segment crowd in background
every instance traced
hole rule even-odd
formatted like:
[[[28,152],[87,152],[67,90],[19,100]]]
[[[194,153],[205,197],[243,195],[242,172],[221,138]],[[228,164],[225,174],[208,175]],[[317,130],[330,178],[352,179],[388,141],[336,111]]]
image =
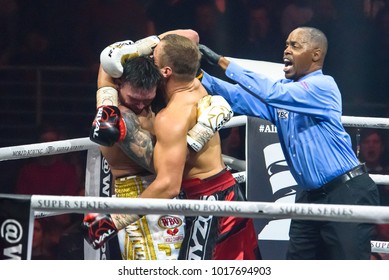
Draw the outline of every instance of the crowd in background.
[[[307,25],[319,28],[328,36],[329,48],[324,73],[333,76],[337,82],[343,95],[343,104],[364,104],[368,103],[389,104],[389,81],[386,68],[389,63],[387,52],[389,48],[389,0],[274,0],[270,1],[256,0],[86,0],[0,0],[0,66],[31,65],[60,65],[89,67],[97,73],[100,52],[107,44],[128,39],[136,40],[148,36],[179,28],[192,28],[200,34],[200,42],[226,56],[282,63],[283,43],[291,30],[298,26]],[[35,258],[79,258],[81,244],[74,245],[77,254],[73,256],[62,256],[54,255],[61,243],[63,235],[72,230],[81,217],[66,216],[62,221],[51,218],[50,222],[36,222],[36,240]],[[385,132],[363,131],[360,141],[360,160],[367,163],[370,173],[389,174],[388,139]],[[222,131],[224,153],[244,160],[244,132],[239,129]],[[75,176],[74,191],[71,195],[81,193],[83,189],[83,173],[76,170],[70,171]],[[382,205],[389,205],[389,187],[382,187]],[[388,241],[388,229],[380,227],[377,238]],[[20,184],[31,180],[21,179],[16,193],[27,193]],[[50,232],[52,239],[44,238],[49,230],[61,232]],[[214,72],[212,74],[222,77],[222,73]],[[389,111],[380,117],[389,117]],[[84,167],[76,162],[75,167]],[[216,67],[205,70],[215,71]],[[45,247],[42,243],[51,243]],[[27,172],[21,170],[20,175]],[[37,240],[43,235],[42,241]]]
[[[282,62],[282,47],[288,33],[297,26],[306,25],[317,27],[325,32],[329,40],[329,50],[324,72],[331,75],[338,81],[345,102],[378,102],[389,101],[385,90],[389,85],[385,75],[388,57],[385,53],[389,46],[389,9],[387,0],[274,0],[270,1],[256,0],[124,0],[87,0],[83,1],[69,0],[0,0],[0,65],[62,65],[97,66],[99,59],[99,52],[109,43],[129,39],[135,40],[153,34],[159,34],[167,30],[179,28],[191,28],[199,32],[201,42],[227,56],[278,62]]]

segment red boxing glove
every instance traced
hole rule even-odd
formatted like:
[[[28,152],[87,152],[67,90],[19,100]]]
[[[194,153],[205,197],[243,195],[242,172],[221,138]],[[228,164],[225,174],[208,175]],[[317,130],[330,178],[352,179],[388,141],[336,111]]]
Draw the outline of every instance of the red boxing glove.
[[[116,236],[118,231],[110,215],[101,214],[95,213],[90,214],[86,215],[83,221],[82,226],[82,231],[85,239],[94,249],[98,249],[104,245],[107,241]]]
[[[126,126],[120,111],[118,107],[109,105],[110,106],[103,106],[99,107],[95,118],[92,124],[89,137],[91,141],[104,146],[111,146],[115,143],[123,140],[126,134]]]

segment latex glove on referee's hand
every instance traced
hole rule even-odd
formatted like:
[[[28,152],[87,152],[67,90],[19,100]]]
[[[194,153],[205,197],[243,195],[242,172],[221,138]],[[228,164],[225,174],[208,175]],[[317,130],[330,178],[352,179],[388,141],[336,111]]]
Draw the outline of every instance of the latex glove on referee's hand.
[[[202,44],[199,44],[199,49],[201,53],[203,58],[205,58],[207,61],[208,62],[213,65],[218,65],[218,63],[220,59],[222,56],[216,53],[212,50],[206,46]]]
[[[218,54],[206,46],[202,44],[199,44],[199,51],[201,52],[202,56],[206,61],[212,65],[217,65],[221,67],[225,71],[229,64],[230,63],[228,59],[227,59],[223,56]]]

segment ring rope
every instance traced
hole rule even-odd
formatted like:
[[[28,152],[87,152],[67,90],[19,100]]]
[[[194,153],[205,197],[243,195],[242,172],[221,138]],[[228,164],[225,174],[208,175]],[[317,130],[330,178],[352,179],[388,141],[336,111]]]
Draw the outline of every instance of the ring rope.
[[[34,144],[6,147],[0,148],[0,161],[11,160],[35,157],[52,155],[57,154],[87,150],[98,145],[86,137],[84,138],[80,138],[65,140]],[[344,126],[353,127],[376,128],[389,129],[389,119],[385,118],[365,117],[342,116],[342,121]],[[247,116],[234,116],[223,128],[227,128],[245,125],[247,121]]]
[[[89,138],[85,137],[86,138],[80,138],[64,140],[33,144],[15,146],[7,147],[0,148],[0,161],[22,159],[34,157],[46,156],[71,152],[84,151],[93,148],[99,145],[93,142]]]
[[[37,218],[42,218],[52,216],[57,216],[55,215],[74,213],[71,211],[62,211],[64,212],[56,211],[35,211],[34,213],[34,217]],[[236,172],[232,174],[235,179],[238,183],[245,183],[246,181],[246,172],[244,171],[240,172]]]
[[[86,199],[82,197],[42,196],[33,194],[32,199],[31,208],[35,210],[35,218],[40,218],[54,215],[67,214],[77,212],[84,213],[92,211],[102,213],[112,212],[121,213],[128,213],[130,209],[132,213],[143,214],[141,213],[154,214],[181,214],[190,213],[191,216],[199,214],[217,215],[219,216],[235,214],[242,217],[250,216],[254,218],[263,217],[294,218],[309,219],[304,216],[309,216],[313,220],[318,220],[349,221],[352,213],[352,218],[355,223],[360,219],[364,221],[383,222],[389,219],[389,207],[385,207],[385,214],[378,217],[374,217],[376,211],[381,211],[381,209],[370,209],[378,206],[351,207],[342,205],[321,205],[317,207],[310,207],[313,205],[295,204],[266,203],[256,202],[246,206],[247,202],[236,202],[192,200],[183,202],[178,200],[135,199],[111,198],[90,197]],[[378,253],[389,253],[389,242],[371,240],[371,251]],[[53,212],[41,212],[38,210],[47,210],[48,208]],[[157,202],[158,206],[152,206]],[[339,218],[343,215],[346,218]],[[150,212],[149,208],[154,208]],[[170,208],[167,212],[165,208]],[[303,214],[310,213],[310,215]]]
[[[357,127],[368,128],[385,129],[389,129],[389,120],[388,118],[368,117],[364,117],[346,116],[342,116],[341,119],[343,126],[348,127]]]
[[[253,218],[260,218],[283,219],[288,218],[308,220],[372,223],[382,224],[389,223],[389,207],[381,206],[345,205],[325,204],[274,203],[247,201],[243,202],[231,201],[190,200],[160,199],[123,198],[109,197],[88,197],[66,196],[36,195],[31,195],[31,208],[35,211],[42,211],[84,213],[88,212],[105,213],[113,213],[124,214],[128,213],[137,214],[177,214],[189,216],[202,215],[246,217]]]
[[[147,209],[147,214],[175,213],[180,214],[189,214],[193,215],[193,211],[201,211],[198,213],[219,216],[233,216],[244,217],[282,219],[286,218],[320,220],[343,221],[360,222],[389,223],[388,207],[377,206],[309,205],[278,203],[244,202],[250,204],[242,206],[240,201],[228,205],[220,201],[213,202],[207,201],[187,201],[178,204],[176,200],[158,200],[160,204]],[[106,213],[108,208],[110,213],[134,213],[141,214],[141,210],[145,211],[145,205],[155,204],[155,198],[149,201],[142,199],[141,205],[136,205],[133,200],[129,207],[127,200],[123,206],[121,201],[115,202],[116,198],[79,197],[62,197],[33,195],[31,208],[35,210],[35,218],[61,214],[90,212],[91,204],[95,207],[93,212]],[[0,148],[0,161],[51,155],[87,150],[99,146],[88,138],[76,138],[67,140]],[[389,119],[383,118],[342,116],[342,124],[347,127],[355,127],[389,129]],[[240,172],[233,174],[237,182],[246,182],[245,162],[223,155],[224,162],[231,165]],[[372,252],[389,253],[389,242],[379,241],[371,241]],[[235,116],[223,127],[227,128],[245,125],[247,121],[247,116]],[[377,184],[389,184],[389,175],[369,174]],[[104,208],[96,207],[96,202]],[[53,211],[48,213],[47,209]]]

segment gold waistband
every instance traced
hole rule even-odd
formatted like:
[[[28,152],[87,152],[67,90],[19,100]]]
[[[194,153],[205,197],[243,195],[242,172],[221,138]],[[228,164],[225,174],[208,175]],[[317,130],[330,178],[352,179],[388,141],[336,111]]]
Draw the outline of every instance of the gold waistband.
[[[126,176],[128,177],[123,177],[115,179],[115,193],[116,197],[135,198],[139,196],[149,184],[155,176]]]

